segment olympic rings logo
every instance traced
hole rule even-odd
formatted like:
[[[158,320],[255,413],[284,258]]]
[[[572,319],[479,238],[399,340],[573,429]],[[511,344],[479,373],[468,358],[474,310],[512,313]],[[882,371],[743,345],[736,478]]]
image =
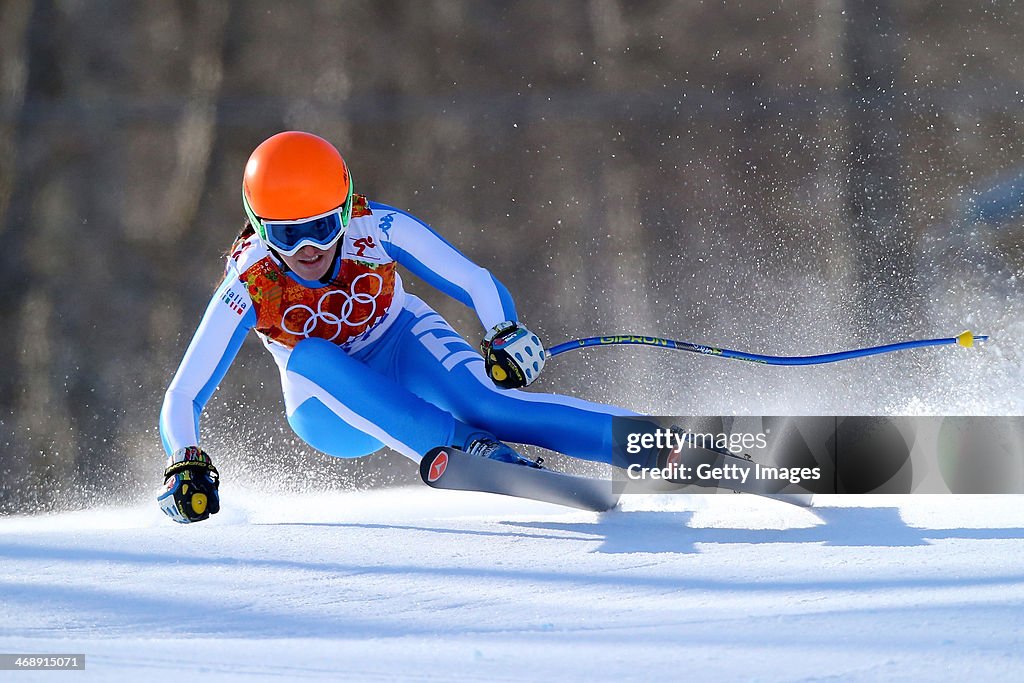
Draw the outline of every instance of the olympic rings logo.
[[[337,327],[336,333],[326,340],[332,341],[340,335],[344,325],[354,327],[368,323],[376,313],[376,299],[383,290],[383,278],[375,273],[362,273],[351,282],[349,293],[342,290],[332,290],[325,293],[319,300],[315,311],[309,306],[302,304],[295,304],[285,310],[281,319],[281,326],[284,331],[293,335],[308,338],[320,322]],[[287,325],[287,320],[292,311],[307,311],[308,317],[300,330],[293,330]],[[333,295],[343,296],[345,300],[338,315],[324,309],[325,303]],[[377,287],[377,293],[356,292],[359,281],[366,277],[375,278]],[[371,306],[365,317],[356,321],[350,318],[357,304]]]

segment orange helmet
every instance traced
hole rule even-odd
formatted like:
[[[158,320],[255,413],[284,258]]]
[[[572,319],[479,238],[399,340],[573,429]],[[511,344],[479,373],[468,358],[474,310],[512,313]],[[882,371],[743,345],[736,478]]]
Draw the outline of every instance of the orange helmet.
[[[262,238],[266,239],[263,221],[293,221],[318,216],[340,209],[342,221],[346,227],[351,215],[352,183],[348,168],[338,150],[329,142],[313,134],[296,131],[286,131],[268,138],[253,151],[246,165],[242,185],[243,203],[253,225]]]

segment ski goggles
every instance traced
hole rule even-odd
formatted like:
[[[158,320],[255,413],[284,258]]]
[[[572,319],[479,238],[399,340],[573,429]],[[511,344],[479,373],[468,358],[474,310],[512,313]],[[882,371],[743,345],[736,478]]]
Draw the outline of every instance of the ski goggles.
[[[339,207],[320,215],[297,220],[264,220],[254,215],[246,201],[246,208],[250,218],[256,221],[255,228],[265,243],[283,255],[292,256],[305,246],[311,246],[323,250],[329,249],[342,237],[350,221],[353,201],[351,186],[345,202]]]
[[[330,248],[343,234],[348,221],[343,219],[344,208],[339,208],[325,214],[307,219],[292,221],[262,221],[266,242],[281,254],[291,256],[307,245],[323,250]]]

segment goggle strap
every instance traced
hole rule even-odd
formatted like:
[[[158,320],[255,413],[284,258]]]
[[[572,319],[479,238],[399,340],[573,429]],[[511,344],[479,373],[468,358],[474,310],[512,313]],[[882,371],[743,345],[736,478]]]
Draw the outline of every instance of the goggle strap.
[[[267,237],[266,230],[262,220],[257,217],[250,206],[245,195],[244,187],[243,189],[242,196],[244,209],[253,228],[261,239],[266,243]]]
[[[341,208],[341,218],[343,229],[347,229],[349,223],[351,219],[353,204],[353,185],[351,173],[349,173],[349,186],[346,199]]]

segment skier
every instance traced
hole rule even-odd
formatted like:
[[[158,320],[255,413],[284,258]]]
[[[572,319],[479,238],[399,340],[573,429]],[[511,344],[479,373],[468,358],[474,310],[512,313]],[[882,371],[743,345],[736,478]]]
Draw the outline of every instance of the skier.
[[[451,446],[481,457],[536,467],[503,441],[536,445],[578,458],[607,463],[612,461],[612,417],[634,413],[565,396],[518,391],[535,380],[544,367],[545,353],[539,338],[521,322],[507,289],[416,217],[353,192],[352,179],[343,157],[330,142],[309,133],[288,130],[268,138],[255,149],[245,167],[241,198],[248,219],[228,255],[224,279],[212,298],[163,400],[159,429],[168,458],[160,507],[179,523],[198,522],[219,511],[219,475],[209,455],[199,447],[199,417],[251,328],[255,330],[279,366],[288,421],[295,433],[313,447],[335,457],[358,457],[388,446],[417,462],[435,446]],[[396,264],[473,309],[485,330],[480,355],[443,318],[420,299],[404,291]]]

